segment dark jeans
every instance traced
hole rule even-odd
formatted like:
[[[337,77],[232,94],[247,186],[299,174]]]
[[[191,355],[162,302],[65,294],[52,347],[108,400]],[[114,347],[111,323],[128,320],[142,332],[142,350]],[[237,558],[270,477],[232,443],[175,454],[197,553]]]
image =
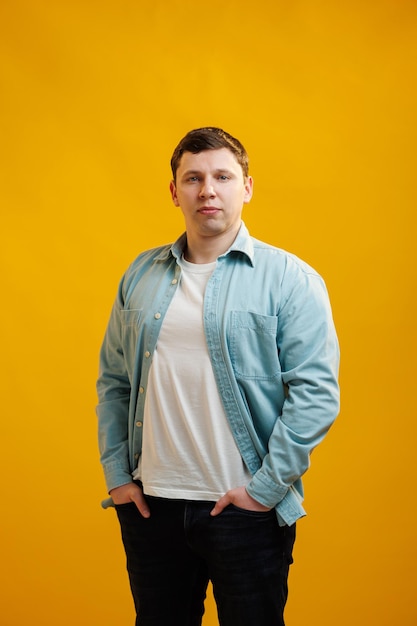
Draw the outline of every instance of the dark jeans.
[[[202,620],[207,584],[211,579],[221,626],[284,626],[283,614],[287,596],[287,581],[296,527],[279,527],[274,510],[266,513],[246,511],[230,505],[219,516],[211,517],[209,513],[215,503],[177,500],[147,497],[151,513],[148,519],[142,517],[133,503],[116,506],[127,558],[127,567],[137,614],[136,626],[200,626]]]

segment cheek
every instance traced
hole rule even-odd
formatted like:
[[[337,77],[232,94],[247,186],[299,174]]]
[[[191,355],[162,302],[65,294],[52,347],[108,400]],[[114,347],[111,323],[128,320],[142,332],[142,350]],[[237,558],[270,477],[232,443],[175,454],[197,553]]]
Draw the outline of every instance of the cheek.
[[[194,208],[195,206],[196,200],[188,193],[183,193],[183,192],[176,196],[176,206],[180,207],[183,211],[184,212],[188,212]]]
[[[189,200],[188,196],[189,194],[183,192],[185,191],[177,191],[175,195],[174,201],[175,205],[180,207],[187,204]]]

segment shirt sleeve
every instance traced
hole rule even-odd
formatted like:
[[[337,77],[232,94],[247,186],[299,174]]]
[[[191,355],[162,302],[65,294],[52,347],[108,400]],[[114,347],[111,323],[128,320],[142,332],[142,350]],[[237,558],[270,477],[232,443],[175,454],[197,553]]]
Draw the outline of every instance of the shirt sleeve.
[[[100,458],[104,472],[108,490],[132,481],[129,463],[128,440],[129,407],[131,386],[123,352],[121,313],[123,306],[123,298],[122,293],[123,279],[119,288],[116,300],[113,306],[100,353],[99,376],[97,382],[98,405],[96,410],[98,419],[98,431]]]
[[[255,474],[247,487],[248,493],[259,502],[272,508],[280,503],[309,467],[311,451],[322,441],[339,412],[339,387],[338,382],[339,348],[327,291],[323,281],[319,275],[294,262],[287,271],[283,281],[283,301],[278,316],[277,344],[282,371],[282,378],[286,391],[282,414],[278,417],[269,440],[268,451],[259,470]]]

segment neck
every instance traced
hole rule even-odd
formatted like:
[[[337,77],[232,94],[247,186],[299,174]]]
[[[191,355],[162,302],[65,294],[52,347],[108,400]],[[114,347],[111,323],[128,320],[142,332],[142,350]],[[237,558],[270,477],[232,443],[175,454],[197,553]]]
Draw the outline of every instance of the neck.
[[[218,257],[225,253],[229,249],[236,237],[237,232],[231,232],[223,233],[221,236],[197,237],[190,236],[187,231],[187,244],[184,253],[184,258],[191,263],[202,264],[210,263],[216,261]]]
[[[199,252],[195,254],[191,252],[188,246],[187,246],[184,252],[184,259],[190,263],[199,264],[207,264],[216,261],[219,255],[203,254]]]

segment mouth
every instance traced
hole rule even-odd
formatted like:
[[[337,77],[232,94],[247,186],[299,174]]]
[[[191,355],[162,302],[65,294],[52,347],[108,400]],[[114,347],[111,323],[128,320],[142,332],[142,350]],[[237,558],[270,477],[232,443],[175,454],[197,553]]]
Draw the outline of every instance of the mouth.
[[[198,208],[198,213],[202,214],[203,215],[213,215],[220,211],[220,209],[216,207],[208,206],[204,206],[199,209]]]

